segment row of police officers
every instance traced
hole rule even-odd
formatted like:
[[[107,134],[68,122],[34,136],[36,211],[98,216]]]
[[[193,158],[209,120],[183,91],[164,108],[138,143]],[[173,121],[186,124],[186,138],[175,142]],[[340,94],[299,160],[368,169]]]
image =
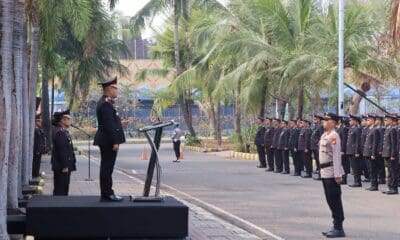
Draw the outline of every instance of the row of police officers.
[[[355,187],[362,187],[362,182],[370,182],[369,191],[377,191],[380,184],[388,184],[388,190],[383,192],[389,195],[398,194],[398,190],[400,170],[399,164],[400,124],[400,117],[394,114],[378,115],[373,113],[360,116],[351,115],[347,117],[339,116],[335,128],[340,138],[340,157],[344,172],[341,183],[347,185],[347,176],[352,172],[355,181],[348,186]],[[266,171],[285,174],[290,174],[289,155],[293,160],[294,171],[293,176],[300,176],[304,178],[310,178],[314,175],[314,179],[321,180],[320,167],[320,141],[324,131],[322,123],[324,116],[314,115],[312,121],[305,119],[295,119],[288,121],[275,118],[257,118],[258,128],[255,139],[255,143],[259,156],[259,168],[267,168]],[[312,164],[315,159],[315,165]]]

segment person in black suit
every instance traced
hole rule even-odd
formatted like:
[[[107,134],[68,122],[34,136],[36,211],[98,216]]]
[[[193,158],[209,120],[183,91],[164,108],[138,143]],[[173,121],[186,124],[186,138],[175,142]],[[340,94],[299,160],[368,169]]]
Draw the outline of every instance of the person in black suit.
[[[389,175],[388,176],[388,186],[389,190],[382,193],[390,195],[398,194],[398,165],[399,167],[398,158],[398,154],[397,131],[396,127],[397,121],[397,116],[389,114],[385,114],[385,124],[386,128],[384,134],[383,141],[382,156],[384,159],[388,168]]]
[[[41,115],[37,114],[35,118],[34,142],[33,152],[32,171],[32,177],[33,179],[41,177],[40,176],[40,171],[41,161],[42,155],[48,152],[47,149],[47,140],[42,128],[42,124]]]
[[[362,115],[361,118],[361,130],[362,128],[361,135],[361,153],[362,163],[361,161],[362,167],[362,175],[364,175],[364,180],[361,181],[363,182],[370,182],[369,169],[369,159],[363,156],[364,147],[368,130],[367,123],[367,115]]]
[[[70,116],[70,112],[71,111],[67,110],[63,112],[55,112],[53,116],[53,122],[54,127],[52,156],[51,159],[52,170],[54,174],[54,186],[53,195],[58,196],[64,196],[68,195],[69,189],[70,180],[71,172],[76,170],[76,158],[74,152],[72,140],[68,131],[68,129],[71,125],[72,121],[72,117]]]
[[[379,153],[379,145],[380,141],[379,136],[379,129],[374,127],[376,116],[375,114],[368,114],[367,122],[366,127],[367,125],[368,129],[364,146],[363,151],[363,156],[369,159],[369,166],[371,186],[366,190],[373,191],[377,191],[378,189],[378,173],[379,169],[377,161],[377,157]]]
[[[275,168],[274,167],[274,149],[271,147],[275,129],[273,125],[272,124],[272,118],[266,118],[265,121],[265,130],[264,141],[266,152],[268,167],[266,170],[268,172],[273,172]]]
[[[323,119],[323,117],[318,115],[314,115],[313,118],[313,122],[314,124],[312,128],[312,133],[310,143],[310,153],[311,159],[315,159],[316,165],[316,170],[315,172],[318,176],[313,179],[317,180],[321,180],[319,172],[319,142],[321,137],[324,132],[323,126],[321,122]]]
[[[256,122],[258,126],[257,132],[255,138],[254,143],[256,146],[258,154],[259,160],[259,165],[256,167],[261,168],[266,168],[265,148],[264,142],[265,130],[264,124],[264,120],[262,117],[258,117],[256,121]]]
[[[117,111],[114,106],[114,99],[118,96],[117,77],[113,77],[115,78],[100,84],[103,89],[103,95],[97,103],[96,112],[98,124],[98,128],[94,140],[94,145],[99,146],[101,155],[100,174],[100,182],[101,200],[112,201],[122,201],[123,198],[115,194],[112,188],[113,181],[112,180],[112,175],[116,159],[120,144],[125,143],[125,137],[120,118]]]
[[[361,157],[362,153],[361,142],[361,137],[362,131],[358,124],[362,121],[359,117],[354,115],[350,115],[350,125],[346,142],[346,155],[350,162],[353,173],[354,179],[354,183],[348,186],[353,187],[362,187],[361,178],[361,168],[362,164],[361,164],[363,159]]]
[[[289,159],[289,142],[290,130],[288,127],[288,123],[286,120],[282,120],[281,123],[281,129],[282,127],[281,133],[279,137],[278,149],[281,151],[281,156],[280,161],[277,166],[278,171],[282,172],[282,174],[289,174],[290,172]]]
[[[378,130],[379,134],[379,139],[380,139],[378,147],[379,149],[378,151],[379,153],[377,157],[378,171],[378,184],[386,184],[386,177],[385,164],[383,156],[382,157],[383,138],[385,130],[385,126],[383,125],[383,121],[384,117],[380,115],[377,115],[376,118],[375,122],[375,126]]]
[[[340,116],[339,115],[339,120],[337,128],[337,131],[340,137],[341,141],[341,154],[342,164],[345,173],[342,178],[342,184],[347,184],[347,176],[350,172],[350,162],[346,154],[346,143],[348,135],[348,132],[347,119],[344,118],[346,117]]]
[[[297,152],[298,140],[300,129],[298,128],[297,121],[296,119],[292,119],[289,123],[290,130],[289,141],[289,145],[288,143],[289,148],[293,161],[294,168],[294,172],[293,176],[300,176],[301,174],[301,172],[299,164],[298,154]]]
[[[312,172],[312,162],[310,152],[310,143],[312,131],[309,127],[310,121],[304,119],[300,119],[300,129],[298,141],[297,151],[299,155],[299,156],[301,168],[302,171],[305,166],[305,174],[300,177],[307,178],[311,178]]]
[[[280,119],[276,118],[273,119],[274,127],[274,134],[273,136],[271,148],[274,150],[274,162],[275,168],[274,172],[277,173],[279,173],[283,170],[281,169],[277,169],[277,165],[278,163],[278,166],[281,161],[281,153],[279,149],[278,150],[279,137],[281,133],[282,129],[280,126]]]

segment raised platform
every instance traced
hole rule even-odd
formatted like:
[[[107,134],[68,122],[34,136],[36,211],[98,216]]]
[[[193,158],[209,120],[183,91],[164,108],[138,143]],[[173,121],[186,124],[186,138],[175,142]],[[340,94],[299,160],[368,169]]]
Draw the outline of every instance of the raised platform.
[[[127,198],[122,202],[101,202],[99,197],[95,196],[33,196],[30,200],[27,206],[27,234],[42,239],[50,238],[61,239],[79,239],[102,238],[106,237],[115,238],[184,238],[188,236],[188,207],[183,204],[172,197],[166,197],[164,201],[159,203],[153,202],[146,203],[142,202],[132,202]]]

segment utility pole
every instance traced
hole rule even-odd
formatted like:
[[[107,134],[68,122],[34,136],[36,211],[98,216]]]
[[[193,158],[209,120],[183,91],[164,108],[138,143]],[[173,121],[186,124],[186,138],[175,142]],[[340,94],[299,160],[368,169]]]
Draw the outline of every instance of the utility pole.
[[[344,115],[344,21],[345,7],[344,9],[345,4],[345,0],[339,0],[339,51],[338,49],[339,54],[338,59],[339,57],[338,76],[338,114],[340,115]]]

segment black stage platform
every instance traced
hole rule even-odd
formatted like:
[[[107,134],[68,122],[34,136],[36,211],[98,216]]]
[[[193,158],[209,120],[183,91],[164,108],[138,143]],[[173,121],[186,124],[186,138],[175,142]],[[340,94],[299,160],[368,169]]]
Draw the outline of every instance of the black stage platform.
[[[132,202],[127,198],[122,202],[101,202],[99,197],[95,196],[33,196],[30,200],[27,206],[27,234],[32,235],[40,239],[70,239],[77,238],[82,239],[111,237],[112,238],[184,238],[188,236],[188,207],[183,204],[172,197],[165,197],[164,202]]]

